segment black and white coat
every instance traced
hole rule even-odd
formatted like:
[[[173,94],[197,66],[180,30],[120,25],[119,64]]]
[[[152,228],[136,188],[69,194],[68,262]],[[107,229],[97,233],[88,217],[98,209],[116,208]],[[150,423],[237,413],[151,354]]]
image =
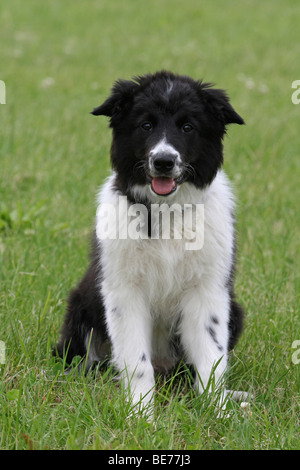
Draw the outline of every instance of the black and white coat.
[[[221,167],[223,159],[221,142],[227,125],[234,122],[242,125],[243,121],[232,108],[225,93],[186,77],[161,72],[152,76],[141,77],[132,82],[123,81],[117,82],[108,100],[93,112],[97,115],[103,114],[110,117],[113,130],[112,159],[113,172],[99,192],[96,226],[91,263],[84,278],[70,296],[61,338],[57,346],[58,355],[66,354],[69,362],[74,355],[88,355],[86,364],[104,360],[110,347],[112,361],[119,372],[134,404],[144,407],[152,402],[155,381],[154,370],[171,370],[182,358],[196,370],[195,386],[201,394],[208,383],[213,369],[216,384],[220,384],[228,362],[228,353],[234,347],[242,328],[243,310],[234,299],[233,284],[235,256],[234,199],[230,184]],[[192,228],[202,232],[203,244],[199,250],[186,250],[186,239],[154,239],[149,236],[149,227],[141,238],[123,237],[102,237],[101,228],[110,221],[102,206],[110,207],[119,230],[128,225],[131,207],[138,203],[146,207],[145,225],[150,219],[151,205],[178,204],[184,214],[186,204],[204,206],[204,215],[200,224]],[[158,194],[172,187],[169,194]]]

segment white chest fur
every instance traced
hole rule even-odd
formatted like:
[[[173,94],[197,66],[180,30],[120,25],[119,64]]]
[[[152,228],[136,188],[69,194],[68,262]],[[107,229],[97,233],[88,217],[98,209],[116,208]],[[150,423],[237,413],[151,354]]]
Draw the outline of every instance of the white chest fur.
[[[178,295],[188,287],[201,281],[205,282],[214,277],[214,282],[225,283],[229,275],[232,262],[233,246],[233,199],[231,190],[226,177],[221,170],[208,190],[197,190],[193,185],[187,184],[180,188],[171,204],[179,206],[198,204],[204,209],[202,215],[198,221],[198,226],[192,228],[199,232],[200,249],[187,249],[187,239],[182,235],[181,239],[148,239],[148,233],[143,232],[145,237],[133,238],[128,231],[130,227],[128,214],[131,204],[114,190],[113,186],[115,175],[110,177],[99,194],[99,207],[97,213],[96,227],[101,246],[101,260],[104,278],[112,289],[119,289],[126,284],[137,286],[145,292],[151,304],[159,304],[164,311],[164,301],[173,299],[176,304]],[[135,188],[136,194],[147,196],[157,207],[157,202],[146,186]],[[106,206],[106,212],[100,209]],[[194,240],[197,235],[194,231]],[[109,232],[108,227],[113,231]]]
[[[194,365],[202,378],[203,382],[197,381],[197,387],[202,391],[202,383],[207,383],[212,366],[219,361],[216,373],[219,378],[225,369],[227,360],[229,309],[229,292],[226,286],[231,272],[234,244],[233,196],[225,174],[221,170],[211,185],[205,190],[196,189],[192,184],[183,184],[176,193],[171,203],[175,203],[184,210],[184,204],[200,204],[204,206],[203,216],[192,229],[201,232],[203,237],[201,248],[194,250],[186,249],[186,239],[174,239],[174,231],[169,239],[148,238],[146,231],[143,237],[128,236],[128,215],[133,205],[122,198],[114,188],[114,174],[110,177],[100,192],[96,223],[101,265],[101,277],[99,284],[105,308],[107,326],[112,344],[113,360],[127,385],[130,377],[136,403],[144,393],[150,401],[151,395],[146,393],[154,386],[153,365],[160,364],[167,368],[175,364],[179,358],[175,357],[172,343],[174,334],[179,336],[186,360]],[[148,186],[134,188],[135,195],[154,204],[166,202],[155,199]]]

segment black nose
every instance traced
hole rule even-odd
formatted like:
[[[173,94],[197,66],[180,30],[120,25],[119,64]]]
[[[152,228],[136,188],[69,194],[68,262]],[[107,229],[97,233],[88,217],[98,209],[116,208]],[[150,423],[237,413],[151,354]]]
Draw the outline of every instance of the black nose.
[[[171,171],[174,168],[175,164],[175,159],[174,155],[164,154],[160,154],[162,155],[158,155],[153,158],[153,162],[154,168],[158,171],[162,173],[164,172],[167,173]]]

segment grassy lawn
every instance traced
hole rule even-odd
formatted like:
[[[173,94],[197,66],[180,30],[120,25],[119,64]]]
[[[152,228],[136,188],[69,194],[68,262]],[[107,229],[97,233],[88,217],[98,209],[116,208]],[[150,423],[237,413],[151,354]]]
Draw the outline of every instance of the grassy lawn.
[[[73,1],[10,0],[2,5],[0,15],[0,79],[6,83],[6,104],[0,104],[0,347],[0,449],[300,449],[299,423],[300,355],[292,344],[300,338],[299,299],[299,251],[300,107],[291,102],[291,83],[299,78],[299,25],[300,5],[298,0],[259,1],[235,0],[209,2],[190,0],[99,0]],[[55,364],[50,357],[51,346],[57,339],[64,314],[66,296],[86,269],[89,239],[95,215],[95,196],[97,189],[109,172],[110,131],[104,118],[96,119],[88,113],[106,97],[114,80],[157,70],[162,68],[215,82],[218,87],[227,89],[236,110],[245,119],[247,126],[230,128],[225,141],[225,168],[233,182],[239,200],[237,219],[239,253],[236,294],[247,311],[245,330],[231,358],[230,388],[252,390],[256,395],[251,407],[244,410],[232,402],[228,416],[217,419],[208,397],[199,397],[190,390],[188,373],[179,372],[165,381],[158,377],[156,400],[156,425],[134,417],[127,419],[128,407],[111,371],[97,371],[94,377],[62,376],[60,364]]]

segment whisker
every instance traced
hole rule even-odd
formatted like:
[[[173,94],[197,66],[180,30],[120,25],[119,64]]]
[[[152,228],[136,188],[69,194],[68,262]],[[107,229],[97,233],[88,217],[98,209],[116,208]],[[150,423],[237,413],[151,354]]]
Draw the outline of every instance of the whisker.
[[[195,177],[196,175],[195,170],[192,165],[188,164],[190,163],[185,162],[183,165],[184,169],[186,172],[187,173],[192,176],[195,181]]]
[[[146,162],[142,161],[139,161],[134,165],[133,170],[134,172],[142,169],[143,170],[145,171],[146,166]]]

